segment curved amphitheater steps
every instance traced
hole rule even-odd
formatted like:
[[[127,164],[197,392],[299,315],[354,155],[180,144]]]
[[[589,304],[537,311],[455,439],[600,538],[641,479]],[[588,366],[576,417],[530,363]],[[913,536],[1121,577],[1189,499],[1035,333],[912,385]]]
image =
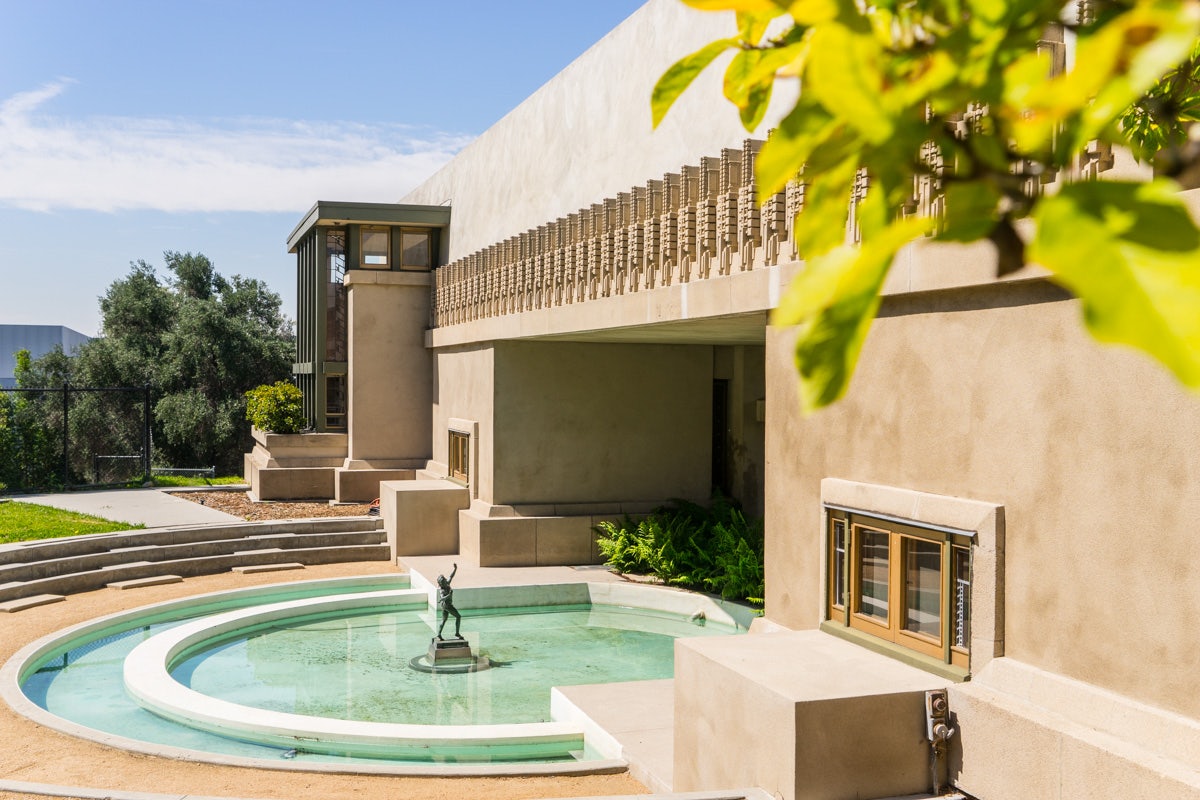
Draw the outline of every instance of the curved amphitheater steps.
[[[217,572],[299,568],[303,565],[390,559],[390,551],[381,519],[374,517],[344,517],[150,529],[36,541],[0,546],[0,611],[14,611],[60,600],[62,595],[107,587],[131,588]]]

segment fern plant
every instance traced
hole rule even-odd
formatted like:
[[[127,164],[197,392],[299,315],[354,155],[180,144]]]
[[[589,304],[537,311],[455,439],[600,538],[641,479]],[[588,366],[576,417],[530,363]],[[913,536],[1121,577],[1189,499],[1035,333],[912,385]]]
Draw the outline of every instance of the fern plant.
[[[764,593],[763,532],[761,520],[748,520],[735,501],[717,494],[708,508],[682,499],[658,509],[637,522],[627,515],[619,521],[604,521],[595,526],[598,547],[609,566],[618,572],[651,575],[666,584],[716,593],[727,599],[747,600],[761,606]]]

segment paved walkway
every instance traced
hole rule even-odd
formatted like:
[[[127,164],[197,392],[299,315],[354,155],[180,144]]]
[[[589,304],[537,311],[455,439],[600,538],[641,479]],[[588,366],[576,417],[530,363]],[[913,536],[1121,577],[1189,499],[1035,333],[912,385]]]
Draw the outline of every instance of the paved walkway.
[[[140,489],[100,490],[14,496],[13,500],[43,505],[133,524],[141,524],[149,528],[229,523],[245,521],[239,517],[183,499],[172,496],[157,488]]]

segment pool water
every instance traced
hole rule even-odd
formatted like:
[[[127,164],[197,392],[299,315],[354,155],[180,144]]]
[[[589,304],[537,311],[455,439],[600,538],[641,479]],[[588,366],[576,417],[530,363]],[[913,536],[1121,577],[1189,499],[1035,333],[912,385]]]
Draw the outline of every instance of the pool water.
[[[550,721],[550,687],[667,678],[673,675],[673,644],[675,637],[725,635],[736,630],[710,622],[702,627],[674,614],[613,606],[583,605],[464,612],[463,632],[476,654],[488,656],[492,669],[466,674],[433,674],[410,669],[409,660],[426,652],[437,622],[434,611],[373,608],[281,620],[209,641],[171,663],[171,677],[203,695],[255,708],[336,719],[438,725],[477,725]],[[95,731],[150,744],[240,757],[323,762],[371,761],[376,759],[312,753],[285,753],[281,748],[241,741],[173,723],[139,707],[126,693],[123,681],[124,659],[138,644],[195,616],[194,612],[176,619],[147,616],[70,642],[43,658],[21,685],[28,699],[55,715]],[[561,759],[580,758],[578,751]]]
[[[673,643],[675,636],[723,632],[626,609],[575,607],[550,611],[531,609],[471,616],[465,636],[475,652],[488,656],[492,669],[464,674],[430,674],[409,668],[409,661],[429,648],[433,618],[428,612],[382,611],[271,627],[212,646],[177,663],[170,672],[176,680],[205,695],[261,709],[348,720],[446,725],[550,722],[550,687],[667,678],[673,675]]]

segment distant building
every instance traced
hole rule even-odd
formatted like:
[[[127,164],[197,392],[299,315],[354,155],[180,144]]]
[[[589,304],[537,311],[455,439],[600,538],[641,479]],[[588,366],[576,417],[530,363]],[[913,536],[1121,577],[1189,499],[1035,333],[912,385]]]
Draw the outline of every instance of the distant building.
[[[38,358],[49,352],[58,344],[68,355],[91,338],[70,328],[59,325],[14,325],[0,324],[0,388],[14,388],[16,384],[15,377],[16,353],[23,349],[28,350],[33,358]]]

